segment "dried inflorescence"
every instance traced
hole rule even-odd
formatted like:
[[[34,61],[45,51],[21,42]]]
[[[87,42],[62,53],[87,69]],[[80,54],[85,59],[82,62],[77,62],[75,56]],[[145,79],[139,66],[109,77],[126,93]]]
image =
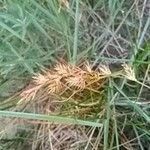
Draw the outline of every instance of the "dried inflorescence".
[[[32,86],[33,87],[29,88],[21,93],[22,100],[23,99],[33,99],[35,96],[39,91],[43,91],[49,95],[57,95],[61,96],[62,94],[66,93],[67,97],[71,97],[72,93],[84,91],[86,90],[86,94],[87,94],[87,90],[92,91],[97,91],[102,88],[107,78],[111,76],[111,72],[108,66],[102,65],[96,70],[91,69],[91,67],[88,63],[84,63],[81,67],[69,64],[65,62],[61,63],[56,64],[56,65],[53,69],[45,70],[41,73],[38,74],[33,77]],[[125,74],[129,80],[130,80],[132,75],[132,81],[134,77],[134,81],[135,79],[134,73],[133,70],[127,65],[123,65]]]
[[[23,99],[33,99],[35,95],[38,91],[43,90],[49,94],[56,94],[61,95],[61,93],[65,93],[66,90],[66,92],[71,91],[70,94],[70,96],[73,91],[82,91],[86,89],[97,90],[102,86],[107,75],[106,70],[110,73],[109,69],[104,69],[97,71],[92,70],[89,64],[86,64],[82,65],[82,67],[75,66],[67,63],[58,63],[54,68],[49,70],[45,70],[41,73],[38,74],[34,76],[32,81],[32,85],[21,93],[22,100]]]

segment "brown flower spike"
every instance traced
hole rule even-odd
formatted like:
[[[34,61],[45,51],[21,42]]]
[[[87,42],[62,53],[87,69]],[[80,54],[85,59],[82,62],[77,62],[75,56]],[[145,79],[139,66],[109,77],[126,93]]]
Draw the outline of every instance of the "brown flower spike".
[[[21,95],[22,98],[25,99],[29,98],[30,100],[39,90],[43,90],[47,92],[47,94],[59,94],[64,93],[64,91],[68,92],[68,90],[71,91],[70,94],[77,90],[77,91],[81,91],[89,89],[94,90],[98,90],[103,84],[104,80],[107,76],[109,74],[105,71],[110,69],[109,68],[104,70],[103,68],[102,71],[96,71],[92,70],[89,64],[84,64],[81,69],[81,67],[70,65],[72,64],[64,63],[59,63],[52,69],[48,70],[38,74],[33,77],[32,86],[32,88],[30,89],[25,90]]]

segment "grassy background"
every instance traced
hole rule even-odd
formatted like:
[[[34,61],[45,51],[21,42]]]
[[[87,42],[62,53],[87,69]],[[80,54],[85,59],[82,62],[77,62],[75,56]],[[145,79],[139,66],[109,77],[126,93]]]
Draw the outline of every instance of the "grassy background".
[[[103,141],[100,142],[104,150],[113,149],[120,149],[122,145],[125,147],[144,150],[150,148],[150,129],[149,125],[150,119],[150,106],[149,104],[150,90],[144,86],[145,83],[148,87],[150,83],[150,65],[150,14],[149,10],[150,2],[146,0],[121,1],[117,0],[70,0],[69,9],[63,6],[59,13],[59,3],[55,0],[1,0],[0,3],[0,100],[1,115],[6,111],[3,111],[16,103],[10,97],[27,85],[32,75],[33,75],[41,69],[50,66],[62,57],[73,64],[78,64],[80,61],[87,60],[94,66],[103,63],[109,64],[113,70],[117,69],[123,63],[128,63],[134,66],[137,78],[143,85],[133,82],[129,82],[125,79],[116,80],[111,78],[109,82],[107,99],[106,116],[101,122],[104,126],[103,130],[97,132],[101,133],[99,136],[103,137]],[[85,149],[90,149],[88,142]],[[111,139],[108,138],[111,133],[112,135]]]

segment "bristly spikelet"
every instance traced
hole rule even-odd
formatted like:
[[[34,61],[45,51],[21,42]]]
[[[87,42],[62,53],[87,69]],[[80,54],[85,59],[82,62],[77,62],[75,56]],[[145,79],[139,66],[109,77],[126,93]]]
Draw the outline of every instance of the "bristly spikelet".
[[[122,65],[124,70],[124,74],[123,75],[128,79],[133,81],[137,81],[137,79],[136,79],[134,70],[131,68],[132,67],[126,64],[124,64]]]
[[[49,74],[49,81],[47,83],[47,88],[46,86],[48,93],[52,94],[53,93],[57,93],[61,92],[63,87],[63,83],[61,82],[62,76],[60,76],[59,74],[55,74],[50,76]]]
[[[67,86],[72,87],[79,89],[81,89],[81,90],[85,88],[85,81],[83,75],[78,75],[74,76],[71,76],[67,78],[66,79]]]
[[[46,84],[49,80],[46,75],[42,74],[38,74],[33,77],[31,78],[33,78],[33,82],[37,85],[38,85],[42,86]]]
[[[63,63],[64,64],[61,63],[60,63],[56,64],[56,66],[54,67],[54,71],[58,72],[56,73],[64,77],[66,77],[70,75],[71,75],[73,70],[71,65]]]
[[[98,69],[99,69],[101,75],[108,76],[112,75],[111,74],[111,72],[108,66],[104,65],[100,65]]]

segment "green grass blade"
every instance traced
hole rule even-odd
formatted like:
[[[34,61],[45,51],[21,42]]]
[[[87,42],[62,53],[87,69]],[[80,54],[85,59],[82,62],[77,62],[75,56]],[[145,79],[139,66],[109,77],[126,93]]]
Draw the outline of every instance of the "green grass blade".
[[[87,121],[76,119],[64,117],[57,116],[47,115],[40,114],[28,113],[21,112],[5,111],[0,111],[0,117],[13,117],[25,119],[33,119],[45,121],[56,123],[69,124],[79,125],[90,126],[96,127],[100,127],[104,126],[102,124],[97,122]]]

